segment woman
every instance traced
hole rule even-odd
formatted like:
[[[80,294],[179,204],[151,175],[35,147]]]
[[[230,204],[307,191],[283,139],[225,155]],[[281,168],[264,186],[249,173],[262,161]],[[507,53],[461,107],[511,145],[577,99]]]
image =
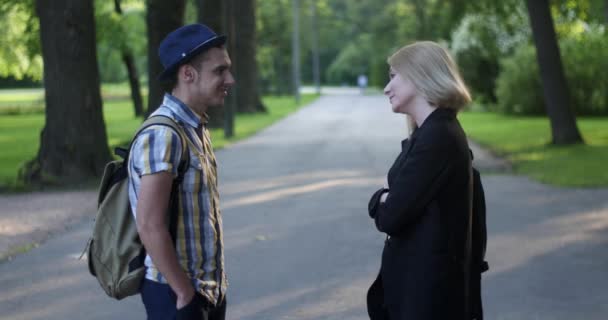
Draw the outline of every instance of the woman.
[[[369,203],[369,212],[379,231],[387,234],[380,273],[368,293],[368,311],[371,319],[465,319],[465,280],[464,266],[469,210],[469,179],[470,157],[466,136],[456,117],[457,112],[470,102],[470,96],[452,59],[445,49],[432,42],[417,42],[400,49],[388,58],[390,80],[383,92],[388,96],[394,112],[409,115],[417,127],[410,137],[402,142],[402,150],[387,174],[387,184],[373,195]]]

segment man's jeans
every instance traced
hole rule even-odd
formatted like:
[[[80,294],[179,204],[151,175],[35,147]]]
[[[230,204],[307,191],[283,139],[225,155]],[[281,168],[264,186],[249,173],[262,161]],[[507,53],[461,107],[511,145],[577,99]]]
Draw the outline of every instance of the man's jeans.
[[[148,320],[173,320],[177,319],[178,312],[176,308],[176,295],[167,284],[158,283],[144,278],[141,289],[141,297],[146,310]],[[226,301],[225,297],[217,307],[208,306],[205,299],[198,292],[195,297],[198,306],[201,310],[202,317],[186,319],[189,320],[224,320],[226,311]],[[183,320],[183,317],[178,318]]]

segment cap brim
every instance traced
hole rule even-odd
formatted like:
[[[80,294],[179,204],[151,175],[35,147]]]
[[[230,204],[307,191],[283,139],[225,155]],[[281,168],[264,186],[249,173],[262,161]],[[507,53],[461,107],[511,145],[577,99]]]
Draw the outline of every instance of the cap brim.
[[[224,35],[218,35],[218,36],[211,38],[197,46],[189,52],[174,64],[168,67],[158,76],[158,80],[167,80],[172,74],[176,72],[179,67],[183,64],[188,62],[191,59],[200,53],[212,47],[225,44],[227,37]]]

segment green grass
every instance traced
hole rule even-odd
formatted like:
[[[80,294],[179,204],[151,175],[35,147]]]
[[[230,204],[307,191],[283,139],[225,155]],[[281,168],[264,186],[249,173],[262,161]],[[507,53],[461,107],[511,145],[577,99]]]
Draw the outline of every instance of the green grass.
[[[10,189],[21,188],[16,183],[16,179],[19,168],[27,161],[33,158],[38,151],[40,132],[44,124],[44,114],[26,114],[0,114],[0,167],[0,189]],[[269,113],[248,115],[250,114],[237,115],[235,122],[235,136],[230,139],[225,139],[222,130],[212,130],[214,148],[219,149],[235,141],[249,136],[298,109],[293,98],[289,97],[266,97],[262,100],[267,105]],[[128,144],[134,132],[141,123],[141,119],[135,118],[131,102],[125,99],[119,100],[110,99],[104,102],[104,115],[108,137],[108,141],[111,148]],[[303,95],[301,105],[309,103],[316,99],[317,95]],[[4,96],[3,90],[0,97]]]
[[[104,101],[117,100],[126,99],[130,99],[131,97],[130,93],[129,84],[125,82],[126,83],[117,83],[101,84],[101,93],[104,98]],[[148,92],[147,86],[141,83],[142,86],[140,91],[141,91],[142,98],[146,99]]]
[[[551,137],[549,120],[543,117],[517,117],[485,112],[465,112],[458,116],[468,135],[477,142],[509,160],[512,164],[516,173],[527,175],[543,183],[561,186],[588,187],[608,187],[608,171],[605,167],[608,156],[608,117],[592,118],[578,117],[577,123],[586,145],[556,146],[550,145]]]
[[[27,89],[2,89],[0,96],[0,105],[6,105],[12,102],[22,102],[41,101],[44,97],[44,93],[42,89],[35,88]]]
[[[17,102],[42,102],[44,98],[44,88],[26,88],[22,89],[0,89],[0,106],[5,106]],[[128,83],[105,83],[101,85],[101,92],[105,99],[114,97],[129,98],[130,94]],[[142,87],[142,96],[147,96],[147,88],[144,84]]]
[[[44,112],[44,93],[42,89],[31,88],[33,89],[2,89],[0,96],[0,115],[32,114]]]
[[[44,113],[44,89],[40,88],[29,88],[25,89],[4,89],[0,90],[0,115],[10,115]],[[116,101],[130,100],[131,99],[129,85],[126,83],[101,84],[101,92],[105,103]],[[142,86],[141,93],[144,100],[147,96],[147,86]]]
[[[0,253],[0,263],[7,262],[5,261],[10,261],[16,256],[27,252],[35,248],[39,247],[39,244],[36,242],[31,242],[33,243],[28,243],[14,247],[9,247],[7,251],[8,252]]]

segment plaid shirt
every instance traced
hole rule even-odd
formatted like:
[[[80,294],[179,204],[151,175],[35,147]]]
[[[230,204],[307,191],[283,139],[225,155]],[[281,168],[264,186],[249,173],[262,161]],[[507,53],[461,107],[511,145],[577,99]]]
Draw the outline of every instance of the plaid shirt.
[[[224,254],[222,222],[219,204],[216,163],[208,131],[205,127],[207,118],[202,118],[171,94],[165,94],[163,103],[152,115],[162,115],[170,117],[182,126],[188,141],[189,164],[179,189],[178,198],[179,208],[177,224],[176,251],[179,262],[190,278],[195,288],[213,304],[225,295],[227,284],[224,265]],[[132,146],[128,165],[129,177],[129,197],[133,214],[137,215],[137,201],[142,176],[162,172],[170,172],[176,178],[183,148],[179,134],[168,127],[159,125],[149,127],[139,134]],[[148,255],[145,261],[147,268],[146,278],[157,282],[166,283],[166,279],[156,268]]]

